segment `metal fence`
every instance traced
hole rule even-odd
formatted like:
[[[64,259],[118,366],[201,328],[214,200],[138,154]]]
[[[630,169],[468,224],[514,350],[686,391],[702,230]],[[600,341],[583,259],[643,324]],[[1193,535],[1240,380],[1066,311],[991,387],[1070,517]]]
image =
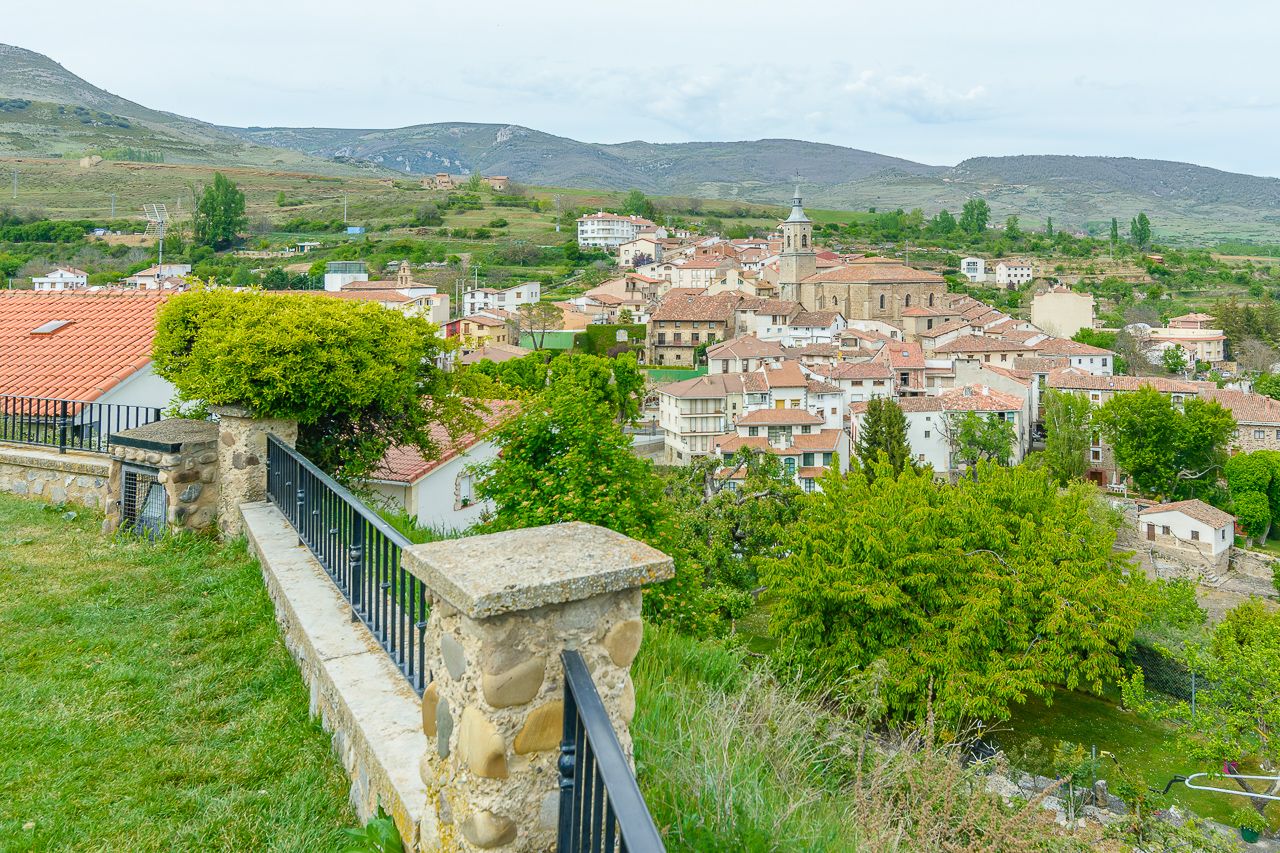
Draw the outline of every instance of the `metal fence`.
[[[427,623],[427,598],[425,584],[401,566],[401,551],[412,543],[347,490],[274,435],[267,436],[268,497],[290,522],[303,543],[310,549],[360,618],[386,651],[417,693],[421,694],[431,679],[425,665],[424,633]]]
[[[66,399],[0,395],[0,441],[51,447],[64,453],[71,450],[99,453],[106,453],[110,445],[110,436],[117,432],[145,425],[161,419],[161,408],[155,407],[99,403]]]
[[[665,848],[589,672],[579,652],[569,649],[561,654],[565,676],[563,737],[559,762],[560,782],[558,853],[631,851],[635,853],[661,853]]]

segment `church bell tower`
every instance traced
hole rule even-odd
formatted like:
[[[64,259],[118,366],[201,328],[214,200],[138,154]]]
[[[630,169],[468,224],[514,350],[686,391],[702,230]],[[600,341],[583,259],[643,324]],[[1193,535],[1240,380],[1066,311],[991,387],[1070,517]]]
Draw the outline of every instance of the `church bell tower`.
[[[812,223],[803,210],[799,187],[797,186],[790,215],[781,225],[783,245],[779,260],[779,286],[781,298],[801,302],[807,308],[812,309],[804,297],[800,283],[816,272],[816,254],[812,240]]]

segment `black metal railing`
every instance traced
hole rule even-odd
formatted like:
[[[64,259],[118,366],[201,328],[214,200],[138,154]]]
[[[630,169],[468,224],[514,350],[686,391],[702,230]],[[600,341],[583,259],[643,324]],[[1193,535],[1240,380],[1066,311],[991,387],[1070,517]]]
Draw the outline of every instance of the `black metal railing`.
[[[161,409],[156,407],[101,403],[64,399],[8,395],[0,395],[0,441],[52,447],[64,453],[70,450],[106,453],[110,446],[110,436],[117,432],[145,425],[161,419]]]
[[[425,665],[424,634],[427,622],[427,598],[425,585],[401,566],[401,551],[412,543],[356,497],[275,435],[269,435],[267,453],[267,496],[292,524],[302,543],[310,549],[352,607],[353,614],[363,621],[419,695],[431,680]]]
[[[558,853],[585,851],[592,853],[661,853],[665,848],[588,669],[579,652],[568,650],[561,653],[565,676],[563,737],[559,762],[560,783]]]

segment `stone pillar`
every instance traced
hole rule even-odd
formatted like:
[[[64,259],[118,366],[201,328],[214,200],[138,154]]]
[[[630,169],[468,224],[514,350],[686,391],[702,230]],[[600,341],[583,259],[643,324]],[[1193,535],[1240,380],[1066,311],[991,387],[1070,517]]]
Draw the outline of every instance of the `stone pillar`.
[[[655,549],[604,528],[577,522],[415,546],[404,552],[403,565],[426,584],[432,602],[425,637],[427,664],[434,678],[422,697],[423,727],[430,743],[419,769],[438,817],[440,849],[528,851],[553,849],[558,818],[558,749],[562,734],[564,682],[560,651],[573,648],[581,652],[626,753],[632,754],[628,726],[635,711],[635,694],[628,671],[641,643],[641,586],[672,577],[672,560]]]
[[[218,527],[224,537],[235,537],[243,532],[243,518],[239,508],[242,503],[265,500],[267,484],[266,472],[267,450],[267,435],[273,433],[291,447],[296,443],[298,428],[295,420],[256,418],[246,408],[227,406],[215,406],[210,409],[219,419],[219,432],[218,441],[220,494],[218,506]]]

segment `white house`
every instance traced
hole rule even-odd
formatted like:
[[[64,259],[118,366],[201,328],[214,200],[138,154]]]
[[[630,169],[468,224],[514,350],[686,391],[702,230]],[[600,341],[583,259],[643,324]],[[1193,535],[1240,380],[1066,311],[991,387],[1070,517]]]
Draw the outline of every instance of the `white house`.
[[[369,280],[366,264],[362,261],[331,261],[326,263],[324,279],[324,289],[331,292],[339,291],[353,282]]]
[[[962,464],[954,455],[951,422],[953,416],[973,412],[1012,423],[1015,437],[1010,462],[1017,465],[1026,454],[1029,416],[1029,400],[1009,393],[993,390],[988,386],[971,385],[944,390],[936,396],[903,397],[898,401],[907,422],[907,438],[916,464],[931,466],[936,474],[945,476],[958,472]],[[852,438],[856,442],[867,408],[867,403],[854,403],[850,408]]]
[[[166,279],[175,278],[180,279],[190,274],[192,270],[191,264],[183,264],[167,263],[155,265],[140,271],[125,279],[126,285],[142,289],[153,290],[164,289],[163,283]]]
[[[619,255],[618,262],[620,267],[632,267],[661,262],[663,258],[663,243],[655,236],[647,233],[619,245],[618,250]]]
[[[984,259],[975,257],[965,257],[960,264],[960,272],[971,282],[979,283],[985,280],[986,274],[985,263]]]
[[[88,274],[82,270],[70,267],[59,267],[40,277],[32,277],[33,289],[39,291],[57,291],[84,288],[88,286]]]
[[[443,532],[464,530],[479,521],[484,513],[493,509],[490,503],[477,498],[472,467],[492,461],[498,454],[498,447],[489,437],[493,428],[516,414],[519,405],[511,401],[489,401],[489,414],[480,413],[485,427],[478,432],[452,441],[444,425],[433,425],[432,438],[442,450],[438,457],[428,460],[416,448],[396,446],[390,449],[365,483],[390,504],[414,517],[419,525]]]
[[[996,284],[1014,287],[1031,281],[1034,276],[1033,267],[1030,262],[1019,260],[1012,260],[1008,261],[1002,261],[996,265]]]
[[[577,221],[577,242],[580,247],[603,248],[612,250],[636,238],[641,230],[656,228],[655,223],[645,218],[633,215],[618,215],[601,211],[596,213],[582,216]]]
[[[469,316],[483,311],[496,309],[513,312],[520,305],[538,303],[541,298],[541,283],[536,281],[527,281],[504,289],[494,288],[479,288],[468,291],[464,294],[464,315]]]
[[[1198,552],[1203,556],[1215,560],[1234,544],[1234,516],[1196,499],[1182,501],[1152,506],[1138,512],[1139,535],[1143,541],[1166,547]]]

